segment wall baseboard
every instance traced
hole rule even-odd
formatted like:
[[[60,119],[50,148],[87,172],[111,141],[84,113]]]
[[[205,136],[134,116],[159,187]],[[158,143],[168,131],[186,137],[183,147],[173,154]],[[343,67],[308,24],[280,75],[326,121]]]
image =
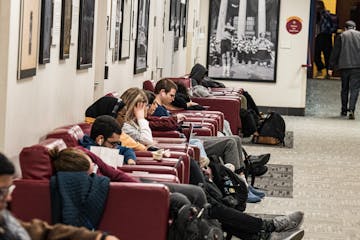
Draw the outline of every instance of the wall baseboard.
[[[305,116],[305,108],[298,108],[280,107],[276,107],[262,106],[258,106],[259,110],[260,111],[264,113],[270,112],[272,111],[280,113],[282,115],[299,116]]]

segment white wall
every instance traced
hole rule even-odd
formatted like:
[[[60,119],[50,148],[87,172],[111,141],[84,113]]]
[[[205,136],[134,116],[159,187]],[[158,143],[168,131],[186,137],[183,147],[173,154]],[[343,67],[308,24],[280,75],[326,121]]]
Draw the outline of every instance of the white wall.
[[[10,1],[0,1],[0,59],[0,152],[4,152],[5,146],[4,135],[5,137],[5,115],[6,111],[7,81],[8,63],[7,59],[9,50],[8,44],[9,44],[8,34],[9,30],[9,21],[8,21],[10,13],[9,8],[10,10]]]
[[[9,157],[16,156],[24,146],[28,146],[38,142],[40,137],[57,126],[83,121],[84,117],[84,109],[92,102],[93,96],[93,90],[94,68],[83,70],[76,70],[78,26],[77,14],[73,10],[73,16],[72,41],[70,52],[70,58],[63,61],[59,60],[59,44],[51,48],[51,58],[50,63],[38,66],[36,76],[21,80],[17,80],[17,68],[19,36],[20,0],[11,0],[10,16],[9,45],[7,83],[7,98],[5,103],[1,102],[2,108],[7,109],[4,120],[5,124],[4,127],[5,131],[2,139],[4,140],[4,150]],[[78,6],[80,0],[73,0],[74,6]]]
[[[306,99],[306,68],[301,67],[302,64],[306,64],[307,60],[308,32],[310,5],[310,0],[299,1],[294,0],[281,1],[279,24],[279,39],[276,83],[254,83],[242,81],[222,81],[226,86],[233,87],[241,87],[249,91],[253,97],[258,106],[263,106],[281,107],[296,108],[304,108]],[[202,44],[199,45],[201,54],[199,61],[202,64],[206,65],[207,47],[209,1],[201,0],[201,30],[204,29],[206,38],[202,39]],[[285,28],[286,19],[291,16],[297,16],[303,19],[302,26],[302,30],[299,34],[293,35],[289,34]]]

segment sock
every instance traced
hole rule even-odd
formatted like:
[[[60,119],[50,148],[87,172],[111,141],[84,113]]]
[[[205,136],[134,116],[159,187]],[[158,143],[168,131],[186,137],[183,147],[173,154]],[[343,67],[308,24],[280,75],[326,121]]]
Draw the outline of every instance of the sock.
[[[247,182],[247,180],[244,174],[243,173],[239,173],[241,174],[238,174],[238,176],[245,184],[248,189],[249,186]]]

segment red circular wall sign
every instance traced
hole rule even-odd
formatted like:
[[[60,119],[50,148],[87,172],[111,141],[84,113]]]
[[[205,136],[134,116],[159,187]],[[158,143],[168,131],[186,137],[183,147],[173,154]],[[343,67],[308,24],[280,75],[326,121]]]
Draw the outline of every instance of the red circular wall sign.
[[[302,19],[298,17],[294,16],[287,18],[286,27],[287,31],[291,34],[298,34],[302,29]]]

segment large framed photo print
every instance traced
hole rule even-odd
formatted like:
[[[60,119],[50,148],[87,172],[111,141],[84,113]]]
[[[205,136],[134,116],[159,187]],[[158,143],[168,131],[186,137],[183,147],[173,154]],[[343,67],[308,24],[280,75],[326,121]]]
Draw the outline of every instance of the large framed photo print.
[[[120,40],[120,60],[128,59],[130,56],[130,48],[131,28],[131,24],[132,4],[132,0],[122,0],[122,19],[121,23]]]
[[[62,0],[61,13],[61,28],[60,33],[60,59],[65,59],[70,57],[70,50],[71,36],[72,16],[72,0]]]
[[[19,45],[18,68],[18,72],[17,76],[19,79],[27,78],[36,75],[37,62],[39,30],[40,8],[40,0],[21,0],[20,25],[20,38]]]
[[[149,17],[149,9],[150,1],[148,0],[139,0],[138,3],[138,10],[137,27],[136,42],[135,53],[134,72],[135,74],[143,72],[145,72],[147,67],[147,63],[148,43],[148,39]]]
[[[251,81],[276,82],[277,47],[278,43],[279,16],[280,0],[210,0],[209,22],[208,49],[207,62],[209,73],[209,77],[219,79]]]
[[[78,39],[78,44],[77,65],[77,69],[84,69],[92,67],[93,46],[94,22],[95,0],[80,0],[79,28]]]
[[[50,51],[52,39],[52,32],[53,10],[53,5],[52,0],[42,0],[41,11],[41,18],[40,39],[39,60],[40,65],[41,64],[50,63]]]

